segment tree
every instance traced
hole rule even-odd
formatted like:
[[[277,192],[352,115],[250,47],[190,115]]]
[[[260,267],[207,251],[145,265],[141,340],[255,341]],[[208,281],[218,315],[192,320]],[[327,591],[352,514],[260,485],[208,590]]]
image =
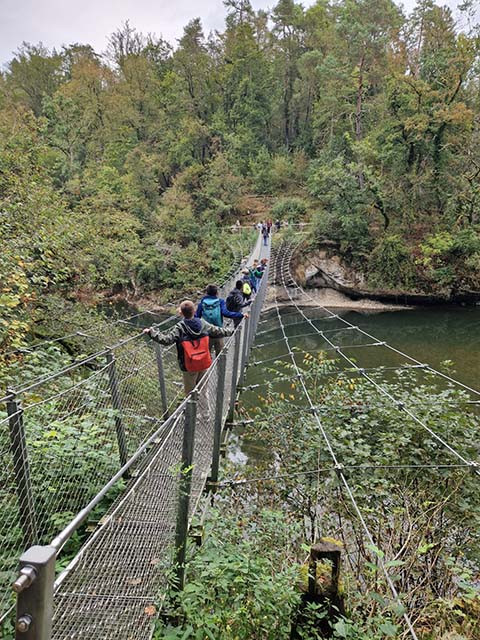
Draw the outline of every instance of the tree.
[[[283,76],[282,87],[282,125],[284,144],[287,152],[298,135],[298,121],[292,112],[292,102],[295,80],[297,76],[297,63],[303,51],[304,25],[304,14],[302,5],[296,3],[292,0],[279,0],[272,13],[273,25],[273,33],[276,39],[276,45],[279,49],[280,53],[276,60],[277,68]]]
[[[346,0],[341,7],[339,13],[338,34],[346,44],[346,55],[353,66],[356,79],[355,116],[355,137],[357,141],[361,139],[363,131],[362,124],[365,95],[377,92],[386,68],[389,50],[392,50],[395,40],[395,33],[400,25],[400,14],[398,9],[391,0]]]
[[[63,80],[62,56],[54,50],[51,54],[41,43],[34,45],[24,42],[14,55],[7,67],[7,82],[12,91],[16,93],[23,104],[32,110],[35,115],[39,116],[42,112],[43,99],[47,96],[51,96]]]

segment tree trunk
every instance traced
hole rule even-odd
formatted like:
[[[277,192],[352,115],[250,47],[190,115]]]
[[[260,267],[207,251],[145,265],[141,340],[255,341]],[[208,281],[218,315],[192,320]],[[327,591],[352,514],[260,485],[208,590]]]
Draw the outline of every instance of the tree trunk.
[[[363,89],[363,76],[365,60],[365,53],[363,53],[359,65],[359,72],[357,92],[357,96],[355,118],[355,137],[357,142],[361,140],[362,134],[362,123]],[[364,189],[364,179],[363,172],[359,170],[358,176],[359,188]]]
[[[362,135],[362,112],[363,90],[363,75],[365,59],[365,54],[363,54],[359,64],[359,72],[357,92],[356,108],[355,119],[355,132],[356,140],[359,141]]]

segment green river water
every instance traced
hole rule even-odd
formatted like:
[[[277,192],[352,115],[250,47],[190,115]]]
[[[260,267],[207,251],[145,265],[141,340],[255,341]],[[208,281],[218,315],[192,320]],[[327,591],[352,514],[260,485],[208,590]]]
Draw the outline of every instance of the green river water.
[[[480,307],[437,307],[406,310],[373,312],[347,310],[335,311],[344,319],[375,337],[378,341],[385,342],[421,362],[443,371],[442,362],[449,360],[453,362],[448,372],[453,378],[470,387],[480,390]],[[325,313],[316,308],[303,308],[304,312],[325,335],[359,366],[367,368],[394,367],[412,364],[407,358],[388,349],[384,346],[361,346],[377,341],[350,329],[345,331],[346,325],[339,319],[327,318]],[[272,310],[262,316],[245,381],[247,385],[262,384],[276,376],[285,377],[274,358],[287,362],[286,348],[276,311]],[[283,307],[280,313],[293,351],[307,351],[314,354],[324,350],[327,356],[337,359],[337,367],[349,367],[314,330],[293,307]],[[231,456],[238,461],[250,459],[262,454],[261,442],[244,442],[239,432]],[[242,393],[240,406],[248,411],[256,404],[258,395],[264,393],[264,387]],[[275,390],[288,392],[290,384],[279,382],[274,385]],[[301,367],[303,356],[300,352],[296,358]],[[384,378],[388,379],[392,372],[385,370]],[[444,380],[439,379],[438,385],[447,384]],[[480,396],[472,394],[472,399],[479,400]]]

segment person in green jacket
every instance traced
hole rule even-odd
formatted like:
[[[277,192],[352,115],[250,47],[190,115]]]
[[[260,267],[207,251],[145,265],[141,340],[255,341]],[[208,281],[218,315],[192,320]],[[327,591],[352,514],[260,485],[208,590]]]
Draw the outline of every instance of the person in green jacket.
[[[182,344],[185,340],[199,340],[207,336],[213,338],[220,338],[232,335],[234,330],[233,328],[225,328],[216,326],[208,323],[203,319],[194,317],[195,309],[195,304],[187,299],[181,303],[179,311],[182,316],[182,320],[178,323],[169,331],[161,332],[154,327],[144,329],[143,333],[149,335],[151,339],[163,345],[167,345],[176,344],[179,366],[182,371],[185,395],[188,395],[200,381],[208,369],[208,366],[200,371],[189,371],[186,369],[184,352]]]
[[[252,266],[249,270],[251,277],[255,279],[255,286],[257,291],[259,287],[261,279],[263,275],[263,271],[260,267],[260,264],[258,260],[254,260]]]

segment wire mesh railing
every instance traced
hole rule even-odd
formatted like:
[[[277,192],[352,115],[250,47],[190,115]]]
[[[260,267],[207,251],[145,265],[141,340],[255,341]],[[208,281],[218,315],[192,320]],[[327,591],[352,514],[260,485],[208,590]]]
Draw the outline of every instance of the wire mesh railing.
[[[1,507],[8,517],[0,522],[0,534],[2,538],[0,611],[5,614],[11,601],[7,586],[15,577],[15,567],[20,551],[32,544],[47,545],[66,524],[65,531],[52,541],[55,555],[66,545],[75,546],[74,534],[106,497],[114,505],[97,528],[94,517],[90,527],[95,531],[56,583],[52,638],[128,637],[148,637],[142,630],[150,627],[154,604],[171,563],[171,554],[178,531],[179,486],[184,480],[186,418],[188,405],[184,400],[175,410],[171,400],[180,396],[176,382],[178,372],[174,350],[162,349],[142,337],[124,341],[99,354],[91,374],[72,383],[72,378],[57,386],[52,396],[44,398],[29,391],[21,398],[12,394],[9,399],[9,416],[0,420],[0,449],[7,461],[2,470]],[[187,518],[193,514],[211,470],[213,457],[219,456],[217,430],[229,411],[241,371],[241,363],[246,361],[266,289],[266,277],[252,305],[250,321],[241,323],[195,392],[195,425],[192,443],[192,471]],[[261,254],[257,244],[249,259]],[[223,290],[230,288],[237,276],[236,272]],[[67,635],[66,628],[75,630],[75,635]]]
[[[262,394],[282,397],[286,382],[295,380],[295,404],[289,403],[292,410],[291,430],[295,433],[301,421],[312,424],[317,431],[323,464],[311,460],[309,474],[335,474],[348,507],[348,516],[338,529],[343,539],[364,540],[382,550],[380,560],[376,559],[394,601],[402,600],[404,630],[401,637],[417,637],[415,628],[418,622],[412,576],[418,566],[418,553],[407,562],[409,569],[398,579],[386,560],[403,560],[407,553],[404,541],[379,535],[380,526],[376,511],[382,509],[389,519],[388,529],[395,530],[392,524],[402,511],[402,491],[393,485],[381,508],[379,499],[373,512],[365,479],[370,469],[392,470],[392,474],[400,474],[403,469],[423,475],[428,470],[432,471],[426,493],[434,504],[430,489],[441,477],[441,472],[436,478],[433,472],[446,469],[458,469],[458,482],[463,485],[468,476],[472,485],[464,487],[464,501],[474,490],[479,468],[478,448],[472,434],[478,426],[472,415],[452,417],[449,407],[477,407],[480,392],[394,348],[317,303],[315,308],[304,305],[315,301],[295,280],[290,270],[290,264],[297,243],[290,238],[281,244],[273,262],[274,283],[278,285],[274,304],[275,318],[269,317],[269,331],[261,330],[255,350],[269,345],[270,352],[264,360],[257,350],[253,365],[265,364],[268,371],[268,382],[249,385],[248,389],[262,388]],[[373,436],[374,448],[385,465],[368,463],[373,450],[355,445],[356,426],[350,423],[353,414],[355,423],[359,415]],[[285,453],[280,475],[307,472],[291,462]],[[258,421],[264,420],[266,430],[278,419],[286,417],[285,428],[290,430],[288,414],[262,416],[259,410]],[[347,382],[352,384],[351,400],[334,391]],[[462,518],[459,522],[449,521],[449,536],[454,540],[453,530],[462,530]],[[412,535],[423,535],[421,525],[423,503]],[[472,526],[460,539],[477,539],[478,531]],[[383,471],[377,482],[385,487],[389,481]],[[254,407],[251,414],[258,434],[260,430]],[[367,404],[357,388],[371,394]],[[279,297],[290,306],[280,312]],[[333,464],[329,471],[322,467],[329,458]],[[350,536],[348,530],[357,528],[361,535]],[[340,421],[340,432],[335,430],[335,421]],[[395,427],[395,417],[398,421],[398,439]],[[368,472],[360,478],[359,469]],[[317,498],[317,509],[321,508],[321,500]],[[439,419],[445,409],[447,418]],[[253,381],[261,379],[259,371]],[[377,420],[380,411],[384,421]],[[331,366],[319,365],[330,361]],[[384,420],[388,414],[393,420]]]
[[[173,325],[177,319],[176,315],[165,316],[167,312],[161,314],[154,307],[125,317],[99,317],[95,315],[80,325],[69,327],[66,334],[14,349],[2,356],[15,360],[20,359],[21,366],[13,368],[17,393],[34,389],[39,392],[43,380],[50,389],[55,379],[59,385],[68,372],[74,376],[80,374],[89,375],[97,357],[101,358],[105,351],[107,345],[116,344],[131,336],[132,330],[151,324],[161,325],[165,328]],[[221,279],[220,290],[227,290],[231,283],[245,262],[243,250],[247,242],[251,245],[251,231],[239,237],[228,235],[224,239],[232,255],[232,263],[230,269]],[[0,403],[6,401],[7,397],[0,388]],[[65,318],[58,318],[59,325],[65,329]],[[45,372],[38,375],[38,366],[41,362]],[[175,307],[174,303],[167,303],[165,307]],[[187,295],[195,295],[191,290]]]
[[[182,459],[182,444],[185,413],[184,405],[165,424],[163,440],[140,477],[105,520],[103,524],[59,578],[55,591],[52,637],[62,639],[69,637],[84,638],[107,637],[147,638],[156,609],[157,595],[167,580],[168,563],[165,556],[173,546],[175,539],[175,522],[178,499],[178,474]]]

